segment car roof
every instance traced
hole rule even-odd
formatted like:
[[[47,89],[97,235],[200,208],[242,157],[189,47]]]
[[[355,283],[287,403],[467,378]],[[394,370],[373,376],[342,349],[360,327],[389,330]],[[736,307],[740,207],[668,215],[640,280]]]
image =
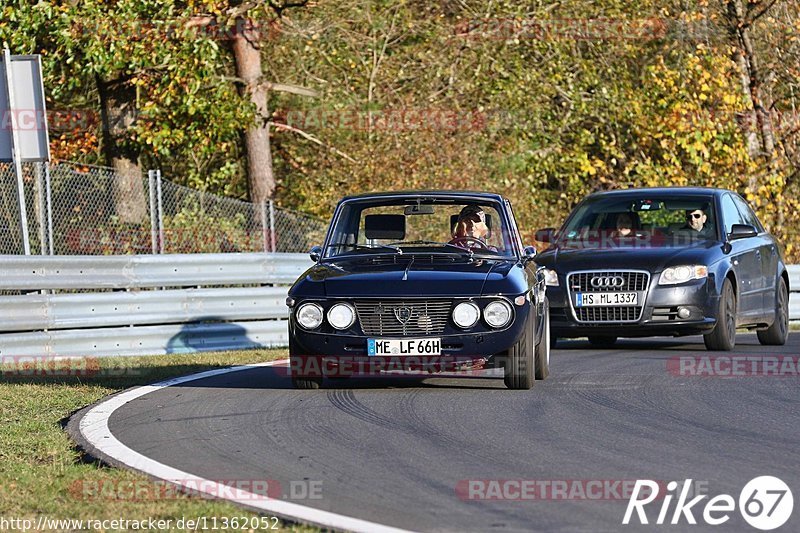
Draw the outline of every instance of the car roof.
[[[594,198],[614,196],[638,196],[650,194],[691,195],[699,195],[697,194],[717,196],[727,192],[736,192],[725,189],[709,187],[647,187],[645,188],[638,188],[618,189],[606,191],[595,192],[587,196],[587,198]]]
[[[482,199],[499,202],[503,202],[506,199],[501,195],[496,193],[464,190],[405,190],[401,191],[388,191],[364,193],[356,195],[351,195],[343,197],[340,202],[397,197],[398,198],[437,197],[445,199],[455,199],[465,198]]]

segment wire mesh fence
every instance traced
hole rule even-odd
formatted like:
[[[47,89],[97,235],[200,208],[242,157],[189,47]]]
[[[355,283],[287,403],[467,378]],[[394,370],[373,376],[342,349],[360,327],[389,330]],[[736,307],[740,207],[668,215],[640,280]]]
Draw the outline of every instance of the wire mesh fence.
[[[270,203],[254,204],[184,187],[157,176],[121,175],[109,168],[71,163],[46,164],[25,162],[22,173],[31,253],[63,255],[102,255],[168,253],[267,252],[307,252],[312,245],[322,243],[327,225],[325,221],[305,214],[277,207]],[[24,254],[16,172],[13,165],[0,162],[0,254]]]

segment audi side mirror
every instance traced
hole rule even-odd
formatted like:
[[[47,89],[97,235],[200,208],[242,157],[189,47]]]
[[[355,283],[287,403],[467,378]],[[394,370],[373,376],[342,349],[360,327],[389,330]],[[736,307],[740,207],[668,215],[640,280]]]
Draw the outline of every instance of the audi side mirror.
[[[754,226],[745,224],[734,224],[731,229],[731,231],[728,236],[730,240],[752,237],[757,236],[758,232]]]
[[[555,228],[546,228],[537,230],[535,234],[534,239],[539,242],[550,243],[555,240]]]
[[[319,246],[314,246],[309,250],[309,255],[312,261],[317,262],[319,262],[321,256],[322,248]]]

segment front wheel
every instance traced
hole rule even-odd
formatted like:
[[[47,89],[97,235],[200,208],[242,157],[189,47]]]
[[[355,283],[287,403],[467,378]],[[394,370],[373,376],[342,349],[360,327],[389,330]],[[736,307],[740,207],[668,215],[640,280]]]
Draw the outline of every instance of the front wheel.
[[[788,321],[789,317],[788,306],[788,292],[785,281],[781,276],[778,286],[776,297],[776,315],[773,324],[766,330],[757,332],[758,339],[762,345],[785,345],[788,334]]]
[[[717,314],[717,321],[715,326],[711,333],[704,335],[704,342],[707,349],[713,351],[729,351],[733,349],[735,345],[736,325],[736,300],[732,284],[730,280],[726,278],[723,283]]]
[[[524,333],[520,338],[509,350],[508,354],[505,358],[504,367],[504,382],[507,388],[514,390],[526,390],[531,389],[535,381],[534,368],[535,335],[534,330],[535,325],[529,317]]]

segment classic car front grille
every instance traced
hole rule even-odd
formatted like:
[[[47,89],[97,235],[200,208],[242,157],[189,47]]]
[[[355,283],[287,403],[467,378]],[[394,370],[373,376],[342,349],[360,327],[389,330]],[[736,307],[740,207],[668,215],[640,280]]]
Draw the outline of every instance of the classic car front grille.
[[[641,306],[606,306],[602,307],[580,307],[575,309],[578,320],[584,322],[611,322],[634,321],[638,320],[642,309]]]
[[[413,300],[388,299],[384,300],[360,300],[355,302],[358,318],[365,335],[393,336],[442,334],[450,314],[452,302],[446,299],[422,300]]]
[[[593,272],[582,272],[568,275],[568,286],[572,291],[589,292],[635,291],[643,291],[647,289],[649,275],[645,272],[619,271],[597,271]],[[618,287],[594,287],[591,283],[592,279],[596,277],[618,277],[623,278],[623,285]]]

